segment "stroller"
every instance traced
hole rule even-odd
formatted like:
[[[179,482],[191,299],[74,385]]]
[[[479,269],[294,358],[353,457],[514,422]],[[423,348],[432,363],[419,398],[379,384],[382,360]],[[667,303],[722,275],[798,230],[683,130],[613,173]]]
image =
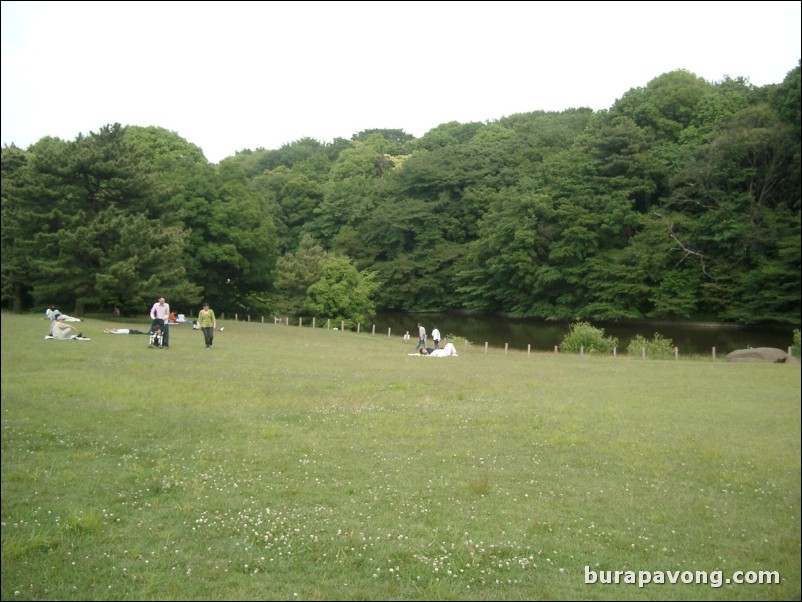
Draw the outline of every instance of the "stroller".
[[[149,334],[149,341],[148,348],[156,348],[163,349],[163,322],[160,318],[153,321]]]

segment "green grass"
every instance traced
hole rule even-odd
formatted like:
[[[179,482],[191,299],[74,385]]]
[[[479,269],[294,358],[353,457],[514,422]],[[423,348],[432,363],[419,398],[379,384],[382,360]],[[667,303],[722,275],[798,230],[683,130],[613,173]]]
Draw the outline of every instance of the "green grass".
[[[48,324],[37,316],[2,315],[2,599],[79,600],[132,599],[530,600],[551,599],[779,600],[800,599],[800,367],[699,360],[652,360],[472,349],[455,358],[408,357],[415,345],[382,335],[226,321],[210,352],[188,324],[171,328],[171,350],[148,350],[146,337],[102,335],[109,322],[91,318],[80,326],[90,342],[43,341]],[[782,582],[770,585],[586,585],[585,566],[593,570],[666,571],[778,571]]]

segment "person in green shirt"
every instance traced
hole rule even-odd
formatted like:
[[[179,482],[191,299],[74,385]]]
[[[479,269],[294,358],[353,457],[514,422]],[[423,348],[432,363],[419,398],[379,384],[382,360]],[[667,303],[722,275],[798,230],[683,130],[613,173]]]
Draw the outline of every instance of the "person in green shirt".
[[[198,320],[200,328],[203,333],[206,346],[207,349],[213,349],[213,344],[214,330],[216,327],[216,318],[213,310],[211,310],[208,303],[204,303],[203,306],[198,315]]]

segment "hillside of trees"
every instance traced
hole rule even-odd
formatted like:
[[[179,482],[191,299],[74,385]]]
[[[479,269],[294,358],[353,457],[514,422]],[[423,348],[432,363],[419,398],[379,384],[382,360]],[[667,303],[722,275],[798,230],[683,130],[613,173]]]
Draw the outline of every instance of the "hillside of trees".
[[[758,87],[739,77],[712,83],[684,70],[666,73],[626,93],[608,110],[573,109],[516,114],[485,123],[443,123],[418,139],[399,130],[368,130],[327,144],[307,137],[274,149],[246,150],[211,165],[198,147],[164,128],[109,124],[69,142],[47,136],[26,149],[2,148],[2,303],[20,312],[56,304],[68,312],[106,311],[115,306],[128,314],[142,315],[161,294],[176,308],[196,309],[206,299],[218,313],[313,316],[366,323],[377,309],[418,311],[464,309],[554,320],[657,319],[799,324],[800,318],[800,136],[800,65],[780,84]]]

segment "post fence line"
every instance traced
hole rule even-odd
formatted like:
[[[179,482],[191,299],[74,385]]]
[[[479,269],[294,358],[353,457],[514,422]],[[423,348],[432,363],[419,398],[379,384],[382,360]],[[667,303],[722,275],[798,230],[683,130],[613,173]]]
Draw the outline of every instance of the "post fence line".
[[[274,325],[280,324],[290,326],[290,319],[288,315],[282,318],[274,315],[273,320]],[[266,321],[264,315],[255,317],[250,314],[245,314],[242,319],[248,322],[259,320],[263,325]],[[640,354],[642,359],[648,359],[648,348],[642,345]],[[680,360],[680,351],[678,346],[673,346],[673,355],[675,360]],[[714,345],[711,349],[711,361],[717,361],[717,349]],[[531,357],[533,351],[531,342],[526,347],[527,357]],[[361,322],[356,322],[355,331],[358,335],[362,333]],[[490,346],[489,341],[484,342],[484,354],[488,356]],[[509,355],[510,345],[507,341],[504,345],[504,356]],[[298,316],[298,327],[304,327],[304,316]],[[311,320],[311,328],[317,328],[317,319],[314,315]],[[464,338],[463,352],[467,352],[470,342]],[[556,355],[560,353],[560,345],[554,345],[552,352]],[[793,346],[787,346],[787,355],[793,358]],[[612,357],[618,358],[618,347],[612,347]],[[585,358],[585,349],[584,345],[579,348],[579,356]],[[372,323],[370,335],[375,336],[377,325]],[[341,320],[339,328],[334,329],[345,331],[345,320]],[[331,318],[326,318],[326,329],[331,329]],[[392,327],[387,327],[387,337],[392,338]],[[238,313],[234,313],[234,320],[239,321],[240,317]],[[656,358],[660,360],[661,354],[657,353]],[[223,313],[220,320],[225,319]]]

